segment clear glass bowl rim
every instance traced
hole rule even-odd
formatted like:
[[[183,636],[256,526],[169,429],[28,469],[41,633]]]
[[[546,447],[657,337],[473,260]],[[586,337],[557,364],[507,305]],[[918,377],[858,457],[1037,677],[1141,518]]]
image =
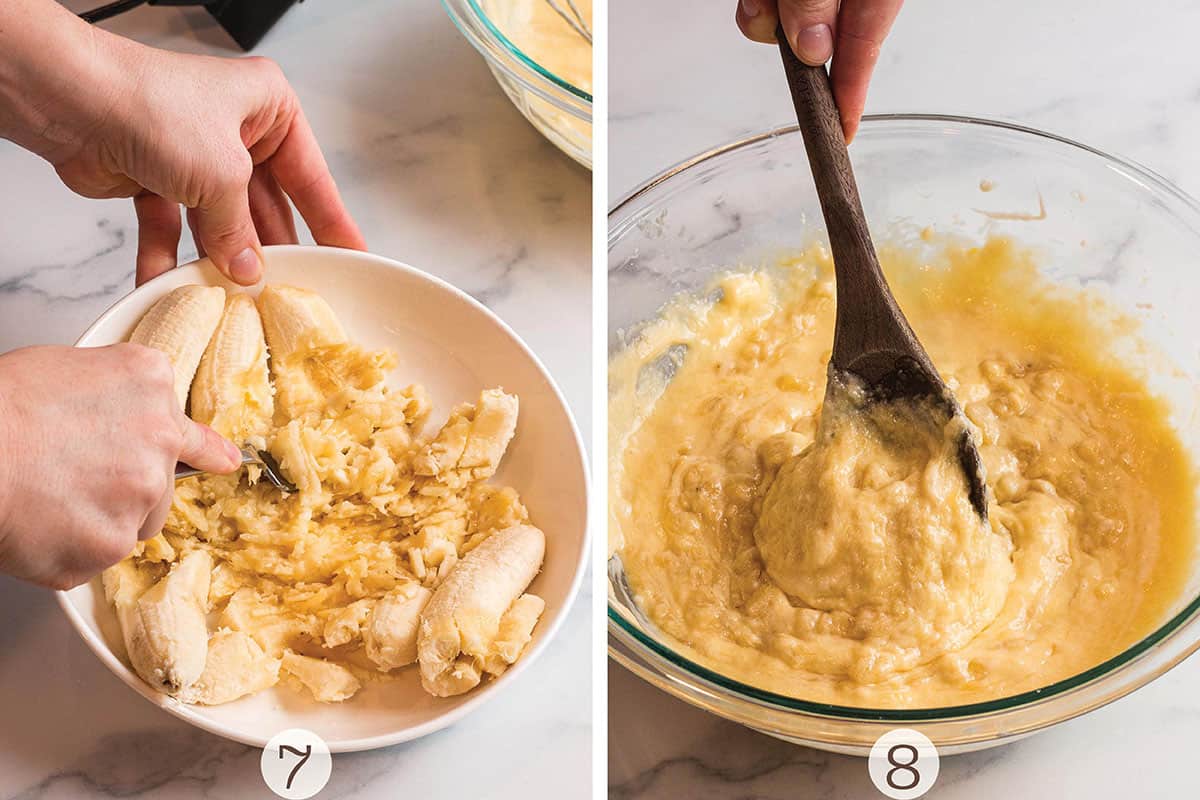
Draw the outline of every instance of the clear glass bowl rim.
[[[760,689],[727,677],[689,659],[635,627],[614,607],[611,596],[608,603],[609,632],[636,654],[642,649],[700,682],[706,691],[732,695],[737,699],[777,711],[790,711],[852,721],[929,722],[955,720],[1016,710],[1059,697],[1125,670],[1200,615],[1200,594],[1166,622],[1129,648],[1088,670],[1037,689],[984,702],[929,708],[909,709],[853,707],[807,701]],[[1160,175],[1141,165],[1062,136],[1015,123],[967,116],[923,113],[866,114],[861,130],[869,135],[894,123],[991,129],[1051,141],[1097,157],[1153,193],[1161,193],[1182,204],[1200,223],[1200,203]],[[705,151],[675,164],[626,194],[610,208],[608,245],[610,250],[635,218],[618,219],[629,205],[667,181],[716,158],[769,140],[800,133],[797,125],[789,125],[750,135]],[[1164,666],[1123,685],[1100,703],[1110,702],[1150,682],[1178,664],[1200,648],[1200,638],[1185,644]],[[1084,713],[1097,705],[1091,702],[1075,713]],[[622,664],[627,655],[616,658]]]
[[[468,41],[492,63],[554,105],[583,119],[591,120],[592,95],[549,70],[527,55],[502,33],[478,4],[478,0],[440,0],[443,6],[456,26]],[[497,57],[505,53],[517,62],[515,67]],[[566,90],[571,98],[565,98],[554,89]]]

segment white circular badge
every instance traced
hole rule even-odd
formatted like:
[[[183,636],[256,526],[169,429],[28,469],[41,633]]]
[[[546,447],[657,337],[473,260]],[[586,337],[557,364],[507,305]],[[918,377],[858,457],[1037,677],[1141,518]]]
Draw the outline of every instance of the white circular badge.
[[[274,736],[263,750],[260,765],[265,784],[278,796],[287,800],[306,800],[314,796],[324,788],[330,779],[332,768],[332,759],[329,748],[318,735],[310,731],[296,728],[286,730]]]
[[[877,739],[870,752],[868,765],[870,777],[878,790],[892,800],[914,800],[926,794],[936,781],[939,771],[939,756],[933,743],[923,734],[911,729],[896,729],[886,733]]]

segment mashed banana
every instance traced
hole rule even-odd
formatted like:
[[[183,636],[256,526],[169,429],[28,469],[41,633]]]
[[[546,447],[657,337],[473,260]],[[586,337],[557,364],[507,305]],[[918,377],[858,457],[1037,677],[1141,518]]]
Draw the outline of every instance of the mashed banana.
[[[1094,297],[1055,290],[1039,279],[1030,258],[1002,240],[977,249],[946,248],[945,264],[929,267],[894,251],[881,253],[902,307],[979,434],[990,490],[990,520],[983,523],[971,508],[950,436],[848,412],[840,401],[822,410],[834,312],[832,267],[825,252],[810,251],[778,271],[724,275],[716,303],[679,300],[610,363],[610,510],[613,539],[639,606],[690,657],[742,682],[803,699],[864,707],[929,707],[985,700],[1033,689],[1085,670],[1120,652],[1160,623],[1181,590],[1193,551],[1193,469],[1159,402],[1135,373],[1109,356],[1115,316]]]
[[[514,489],[489,483],[517,429],[518,399],[499,389],[483,390],[477,401],[457,406],[433,436],[424,432],[431,404],[422,386],[393,389],[385,380],[396,358],[349,343],[332,311],[317,294],[290,287],[265,287],[259,300],[263,323],[244,294],[231,298],[191,388],[193,415],[204,397],[217,430],[236,441],[264,442],[298,492],[285,494],[250,470],[227,476],[205,475],[178,483],[165,529],[104,574],[105,593],[117,612],[130,661],[143,679],[186,702],[221,704],[283,681],[323,702],[340,702],[354,695],[365,682],[419,662],[424,689],[441,697],[470,690],[488,675],[499,675],[520,656],[543,609],[541,598],[523,593],[542,563],[545,542]],[[153,321],[178,332],[187,320],[155,317]],[[266,344],[271,347],[269,383]]]
[[[205,476],[179,484],[162,539],[176,553],[198,548],[210,551],[216,562],[209,594],[210,605],[219,610],[218,626],[251,632],[265,649],[279,657],[288,649],[376,672],[379,667],[366,656],[362,634],[373,604],[390,592],[437,584],[486,534],[528,520],[528,513],[513,489],[483,482],[495,471],[515,425],[516,399],[495,390],[484,392],[477,404],[458,407],[438,436],[423,442],[421,432],[431,406],[422,386],[391,390],[384,378],[393,365],[393,356],[343,343],[311,352],[310,364],[331,386],[336,400],[289,407],[296,416],[289,418],[288,385],[308,385],[276,373],[277,423],[269,449],[301,491],[286,497],[264,480],[250,484],[243,475]],[[473,415],[505,417],[509,424],[479,432],[472,445],[492,452],[472,470],[451,469],[437,474],[426,461],[450,439],[465,442]]]

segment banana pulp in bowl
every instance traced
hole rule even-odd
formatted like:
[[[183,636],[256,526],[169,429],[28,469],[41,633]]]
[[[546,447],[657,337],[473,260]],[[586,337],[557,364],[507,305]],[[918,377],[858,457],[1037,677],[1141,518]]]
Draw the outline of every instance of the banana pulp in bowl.
[[[286,247],[266,251],[272,281],[255,296],[223,283],[207,263],[188,265],[144,286],[112,309],[81,339],[82,346],[129,339],[167,352],[176,368],[177,392],[192,416],[238,442],[269,452],[298,491],[281,493],[250,468],[231,476],[201,476],[180,482],[166,528],[97,580],[62,595],[63,606],[90,646],[130,685],[168,710],[214,732],[259,745],[288,726],[315,729],[338,751],[378,746],[421,735],[458,718],[539,651],[560,620],[575,589],[585,549],[586,488],[574,425],[550,379],[512,333],[480,306],[439,281],[379,257],[331,249]],[[533,479],[534,461],[574,452],[559,477]],[[552,498],[558,509],[529,508]]]
[[[1131,690],[1193,650],[1197,588],[1194,471],[1197,356],[1181,343],[1195,336],[1177,291],[1200,228],[1194,203],[1142,169],[1038,132],[971,120],[896,117],[871,121],[851,150],[874,237],[902,307],[968,414],[990,477],[989,522],[971,513],[960,471],[940,432],[898,437],[885,420],[858,431],[821,406],[832,331],[833,291],[829,258],[819,241],[820,211],[807,184],[803,147],[792,129],[756,137],[698,157],[647,184],[612,211],[610,232],[610,627],[615,657],[670,691],[711,710],[787,739],[860,753],[881,733],[902,723],[922,728],[941,748],[960,749],[995,743],[1077,714]]]

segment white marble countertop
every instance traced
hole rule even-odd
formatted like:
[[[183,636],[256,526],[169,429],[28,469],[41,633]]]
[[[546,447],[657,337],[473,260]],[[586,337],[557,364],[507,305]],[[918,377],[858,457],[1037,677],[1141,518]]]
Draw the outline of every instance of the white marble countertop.
[[[1195,194],[1200,193],[1200,81],[1193,39],[1200,17],[1200,7],[1177,0],[1155,0],[1132,7],[1112,0],[1089,3],[1045,3],[1028,0],[1000,3],[911,0],[884,49],[868,105],[868,112],[941,112],[1007,119],[1052,131],[1137,160]],[[714,145],[794,120],[776,50],[742,41],[733,23],[734,1],[610,0],[610,197],[617,198],[667,166]],[[1183,797],[1196,795],[1193,743],[1200,734],[1200,659],[1194,657],[1158,681],[1111,706],[1008,747],[943,759],[938,782],[929,796],[942,799]],[[863,759],[835,756],[786,744],[691,708],[609,664],[609,785],[612,800],[851,798],[882,797],[871,785]]]
[[[544,141],[509,103],[474,50],[460,37],[437,2],[360,1],[353,4],[306,2],[290,11],[255,51],[279,61],[296,88],[346,199],[373,251],[417,265],[462,287],[496,311],[532,346],[560,383],[585,434],[590,430],[590,175]],[[272,797],[259,777],[259,751],[205,734],[157,710],[109,674],[69,627],[50,592],[0,578],[0,800],[67,800],[107,796],[167,800]],[[459,724],[420,741],[369,753],[335,756],[332,781],[319,797],[370,800],[399,797],[570,798],[586,796],[591,779],[590,601],[587,582],[561,632],[539,661],[507,690]],[[63,188],[48,165],[0,141],[0,351],[35,343],[69,343],[105,308],[132,287],[136,232],[131,202],[82,200]],[[232,42],[203,12],[148,7],[105,25],[147,43],[188,51],[233,55]],[[77,10],[99,2],[69,2]]]

